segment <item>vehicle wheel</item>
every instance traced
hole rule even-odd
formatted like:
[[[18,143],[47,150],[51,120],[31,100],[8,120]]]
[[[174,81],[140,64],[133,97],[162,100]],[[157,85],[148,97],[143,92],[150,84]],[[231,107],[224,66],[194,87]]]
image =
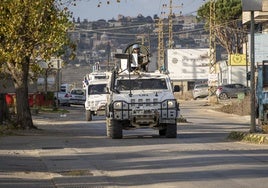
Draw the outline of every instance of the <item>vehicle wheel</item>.
[[[175,123],[173,124],[167,124],[166,133],[166,138],[176,138],[177,136],[177,124]]]
[[[119,121],[115,120],[111,120],[111,137],[114,139],[122,139],[123,135],[122,127],[122,123]]]
[[[160,129],[159,131],[159,135],[162,136],[166,135],[166,130],[168,129],[164,128],[166,129]]]
[[[111,137],[111,130],[112,132],[111,127],[112,127],[111,124],[111,119],[110,118],[106,118],[106,133],[107,137]]]
[[[220,99],[224,100],[228,99],[228,95],[225,93],[221,93],[219,96]]]
[[[86,110],[86,121],[92,121],[92,114],[90,110]]]

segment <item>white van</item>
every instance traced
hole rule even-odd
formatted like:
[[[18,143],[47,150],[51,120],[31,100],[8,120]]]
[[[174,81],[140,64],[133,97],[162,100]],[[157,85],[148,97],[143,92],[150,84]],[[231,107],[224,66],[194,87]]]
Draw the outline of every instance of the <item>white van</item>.
[[[103,72],[95,72],[86,76],[87,80],[87,85],[84,86],[86,99],[85,104],[86,115],[86,119],[87,121],[91,121],[92,120],[92,116],[101,115],[105,115],[105,111],[107,102],[107,94],[108,96],[107,86],[109,75],[109,73]]]

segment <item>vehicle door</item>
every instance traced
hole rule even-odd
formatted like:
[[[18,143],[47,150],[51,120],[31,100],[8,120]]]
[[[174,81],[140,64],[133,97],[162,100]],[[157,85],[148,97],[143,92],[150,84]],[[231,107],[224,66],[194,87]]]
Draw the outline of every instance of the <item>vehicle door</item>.
[[[235,84],[234,87],[234,97],[238,97],[236,96],[240,93],[245,93],[245,86],[241,84]]]

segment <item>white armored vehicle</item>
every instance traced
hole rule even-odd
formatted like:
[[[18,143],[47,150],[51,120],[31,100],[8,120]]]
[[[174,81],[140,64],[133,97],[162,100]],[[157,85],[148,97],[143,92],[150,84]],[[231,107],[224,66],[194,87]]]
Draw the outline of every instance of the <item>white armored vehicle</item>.
[[[100,115],[105,115],[105,109],[107,101],[107,86],[109,75],[109,73],[96,71],[90,74],[86,75],[84,82],[84,87],[86,94],[85,108],[86,112],[86,119],[87,121],[91,121],[93,116]]]
[[[120,54],[115,57],[121,58],[121,70],[114,70],[109,80],[109,94],[107,99],[106,120],[107,136],[116,139],[121,139],[123,136],[123,130],[127,130],[141,128],[150,128],[158,130],[160,136],[164,136],[168,138],[177,138],[177,118],[179,115],[179,107],[173,93],[180,91],[179,86],[172,86],[169,76],[167,74],[158,72],[151,72],[141,71],[138,63],[134,70],[131,66],[131,62],[133,58],[131,54]]]

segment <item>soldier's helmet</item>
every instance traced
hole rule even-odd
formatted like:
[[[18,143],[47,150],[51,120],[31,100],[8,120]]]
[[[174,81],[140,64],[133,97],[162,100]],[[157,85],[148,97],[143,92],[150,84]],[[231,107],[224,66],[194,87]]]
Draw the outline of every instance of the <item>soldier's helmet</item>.
[[[133,46],[133,50],[134,49],[140,48],[139,44],[134,44]]]

